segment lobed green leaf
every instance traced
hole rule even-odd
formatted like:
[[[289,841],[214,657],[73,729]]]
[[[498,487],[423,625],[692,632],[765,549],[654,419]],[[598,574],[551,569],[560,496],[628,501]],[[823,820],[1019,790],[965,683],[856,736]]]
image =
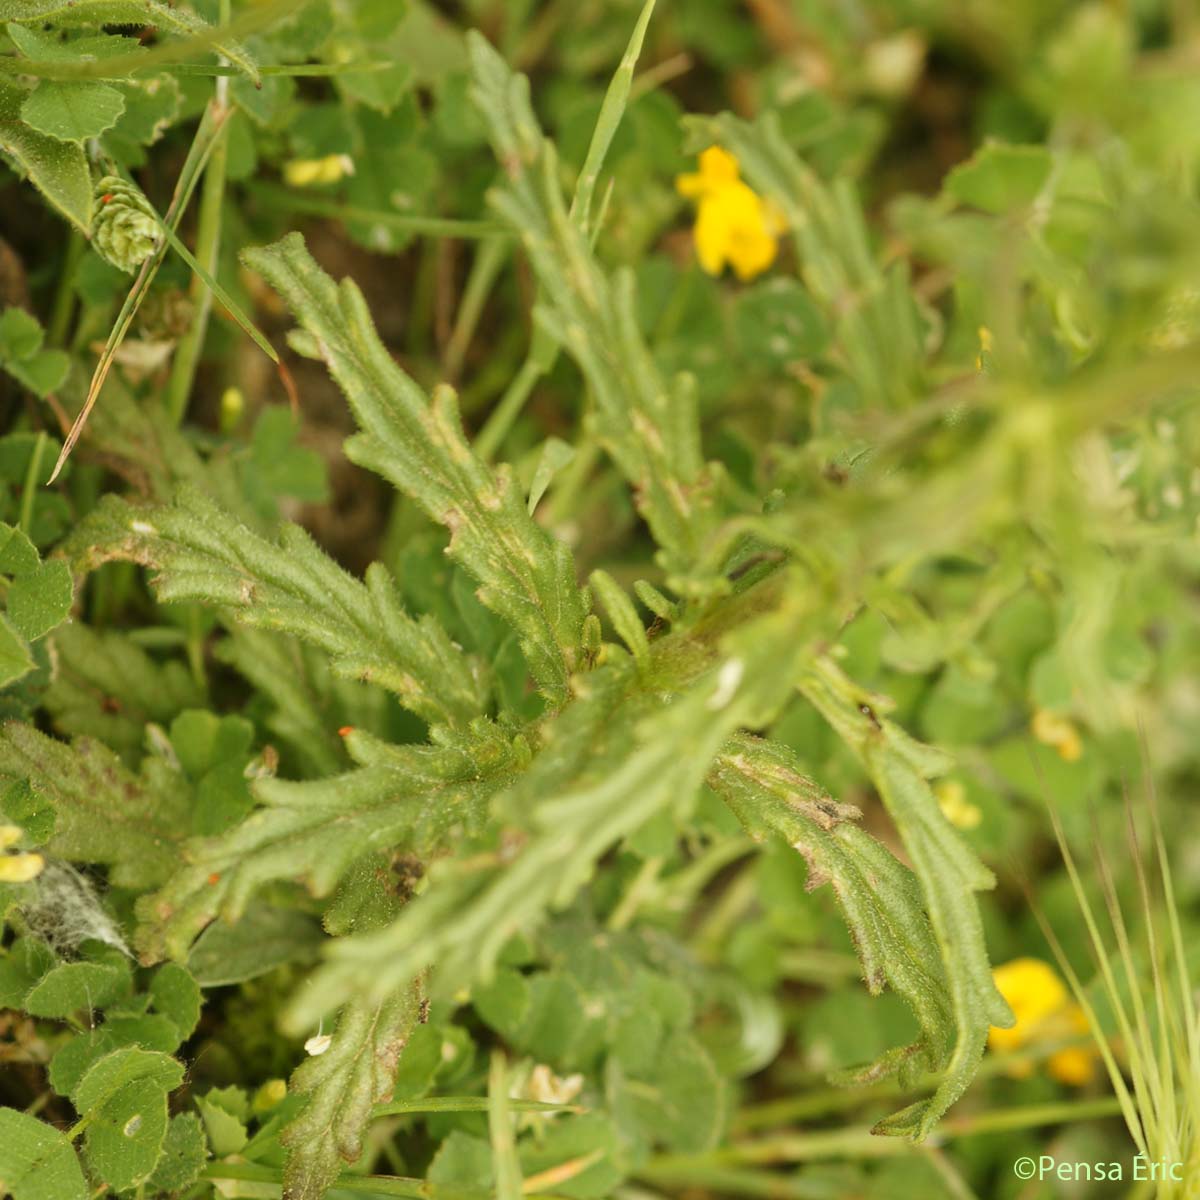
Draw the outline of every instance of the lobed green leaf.
[[[354,998],[343,1009],[329,1048],[300,1065],[292,1076],[291,1088],[308,1097],[304,1111],[285,1128],[280,1139],[289,1150],[284,1178],[284,1200],[321,1200],[346,1163],[353,1163],[361,1156],[373,1106],[391,1099],[399,1058],[419,1018],[422,990],[418,981],[400,987],[378,999]]]
[[[611,279],[599,266],[580,222],[571,218],[560,186],[554,146],[542,134],[529,102],[527,80],[514,74],[485,39],[477,33],[469,36],[474,99],[488,124],[494,150],[507,175],[507,185],[491,194],[491,203],[526,248],[547,302],[535,312],[539,324],[575,358],[592,391],[598,436],[634,489],[637,506],[651,527],[666,569],[683,584],[694,571],[699,549],[715,523],[715,469],[703,462],[693,382],[685,376],[666,384],[636,326],[632,273],[626,271]],[[703,590],[714,581],[696,580],[693,588]]]
[[[112,883],[122,887],[143,888],[161,883],[175,871],[179,847],[190,822],[189,795],[185,780],[161,759],[147,759],[140,776],[131,772],[110,749],[89,738],[77,738],[71,745],[57,741],[22,723],[10,721],[0,727],[0,776],[26,780],[56,810],[56,828],[47,846],[48,852],[69,861],[108,864]]]
[[[141,510],[111,500],[78,529],[71,544],[88,567],[110,558],[132,559],[155,569],[154,586],[162,601],[199,600],[231,609],[240,622],[297,636],[328,652],[339,675],[376,682],[396,693],[404,705],[433,724],[462,725],[484,712],[484,683],[438,624],[427,618],[414,619],[403,609],[394,583],[384,566],[372,565],[362,583],[333,562],[301,527],[285,526],[277,543],[255,534],[198,491],[184,487],[171,507]]]
[[[214,33],[213,27],[191,11],[157,0],[0,0],[0,21],[23,23],[48,23],[63,27],[123,25],[141,27],[149,26],[178,35],[196,38]],[[212,40],[212,48],[218,50],[253,81],[258,82],[258,70],[253,58],[241,44],[231,39],[217,37]]]
[[[318,896],[328,895],[357,859],[373,848],[412,849],[427,855],[453,835],[461,836],[481,824],[489,798],[510,778],[516,761],[513,750],[493,731],[488,731],[471,749],[423,746],[383,747],[372,757],[364,734],[354,734],[361,756],[375,759],[354,772],[312,782],[260,780],[253,790],[263,806],[223,836],[190,841],[181,851],[182,864],[166,887],[138,903],[143,922],[138,942],[146,956],[183,958],[196,934],[218,915],[230,922],[238,920],[256,890],[272,880],[300,879]]]
[[[0,152],[9,157],[20,173],[26,175],[55,209],[84,234],[90,233],[92,211],[91,178],[86,156],[81,145],[56,139],[29,127],[22,118],[21,111],[28,92],[0,77]]]
[[[983,1051],[990,1025],[1009,1026],[1014,1019],[992,979],[980,913],[971,893],[993,887],[995,880],[942,814],[926,779],[946,768],[945,756],[914,741],[878,713],[879,701],[856,688],[828,660],[819,660],[801,682],[801,691],[863,760],[897,828],[918,879],[942,963],[954,1029],[953,1041],[939,1066],[943,1074],[933,1095],[880,1122],[876,1131],[922,1140],[970,1083]]]
[[[513,625],[535,679],[552,704],[561,704],[567,696],[567,679],[578,664],[582,625],[587,612],[584,594],[577,585],[570,551],[534,522],[508,468],[490,469],[471,449],[464,437],[453,393],[443,386],[430,401],[396,364],[379,339],[360,291],[349,279],[338,285],[316,265],[299,235],[293,234],[273,246],[245,252],[244,259],[284,297],[304,331],[306,351],[323,360],[346,395],[362,431],[346,443],[349,458],[384,476],[451,532],[449,551],[480,582],[479,598]]]

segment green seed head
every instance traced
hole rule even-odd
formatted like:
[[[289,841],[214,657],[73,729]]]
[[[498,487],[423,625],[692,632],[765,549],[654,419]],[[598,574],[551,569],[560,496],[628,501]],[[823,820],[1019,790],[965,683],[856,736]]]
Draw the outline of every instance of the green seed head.
[[[96,186],[93,213],[93,243],[97,251],[106,261],[128,273],[134,273],[157,248],[161,239],[159,224],[148,202],[139,189],[118,177],[106,176]]]

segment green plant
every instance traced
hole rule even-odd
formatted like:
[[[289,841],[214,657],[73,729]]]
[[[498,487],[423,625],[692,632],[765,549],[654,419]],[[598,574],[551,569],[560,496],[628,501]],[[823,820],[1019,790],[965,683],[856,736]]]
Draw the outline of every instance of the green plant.
[[[1068,827],[1120,789],[1135,713],[1151,721],[1170,788],[1189,785],[1197,491],[1195,139],[1140,123],[1105,97],[1149,73],[1164,103],[1193,103],[1194,86],[1154,57],[1163,30],[1089,5],[1054,22],[983,4],[977,30],[937,3],[894,36],[883,5],[859,33],[814,15],[813,44],[842,86],[797,94],[724,0],[690,6],[464,6],[504,50],[414,2],[164,6],[152,47],[128,44],[129,5],[87,0],[13,8],[4,149],[60,211],[68,162],[86,216],[49,292],[47,331],[19,306],[0,317],[0,360],[25,406],[0,444],[0,566],[12,643],[0,743],[0,997],[9,1009],[0,1050],[22,1070],[0,1106],[0,1181],[20,1200],[90,1194],[483,1197],[964,1193],[993,1185],[1044,1125],[1125,1117],[1190,1130],[1188,1079],[1146,1067],[1117,1095],[1066,1096],[1044,1075],[1008,1078],[1051,1052],[1039,1046],[982,1059],[990,1028],[1011,1020],[989,964],[1038,943],[1009,884],[1008,855],[1045,861],[1029,735],[1049,746],[1048,781]],[[967,56],[1001,47],[972,118],[990,135],[923,194],[891,186],[885,130],[900,138],[921,62],[913,41]],[[758,240],[734,284],[695,269],[672,178],[712,145],[740,172],[719,196]],[[692,113],[667,89],[680,55],[696,55],[724,86],[752,74],[756,117]],[[385,516],[333,546],[314,505],[360,495]],[[314,434],[345,432],[326,373],[349,405],[353,476]],[[1071,893],[1048,865],[1038,886],[1050,909]],[[354,249],[364,286],[321,268]],[[52,405],[66,440],[45,433],[35,397]],[[235,353],[242,332],[281,367]]]

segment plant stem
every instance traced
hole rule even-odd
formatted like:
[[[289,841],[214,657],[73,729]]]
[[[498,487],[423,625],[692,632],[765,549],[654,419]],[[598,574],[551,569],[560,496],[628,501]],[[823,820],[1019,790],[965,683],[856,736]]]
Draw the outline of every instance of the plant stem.
[[[751,863],[740,869],[739,873],[723,891],[692,937],[692,943],[699,955],[710,960],[716,960],[720,946],[753,905],[757,897],[758,884]]]
[[[182,424],[187,408],[206,335],[213,302],[213,294],[201,278],[194,275],[190,289],[194,312],[193,321],[177,346],[167,387],[165,402],[168,415],[175,426]],[[220,248],[222,217],[225,197],[228,153],[227,138],[220,138],[207,164],[202,185],[195,258],[214,278],[217,270]],[[229,82],[227,76],[216,79],[214,96],[211,102],[214,120],[219,120],[227,107]],[[230,0],[220,0],[220,25],[227,25],[230,18]]]
[[[75,271],[85,248],[85,240],[78,230],[71,228],[60,272],[46,338],[47,346],[57,347],[65,345],[75,305],[75,297],[73,287]]]
[[[525,361],[497,406],[488,417],[475,440],[475,451],[486,461],[490,461],[504,441],[524,406],[533,388],[544,373],[540,364],[531,354]]]
[[[19,527],[22,533],[29,535],[32,519],[34,498],[37,490],[37,480],[47,439],[44,431],[40,431],[37,435],[24,481],[19,519]]]
[[[508,231],[497,221],[446,218],[366,209],[302,194],[297,190],[273,184],[255,184],[250,187],[251,194],[290,213],[310,215],[344,221],[354,221],[382,225],[402,231],[433,236],[480,238],[506,235]]]
[[[489,1101],[487,1096],[445,1096],[386,1102],[374,1107],[373,1116],[387,1115],[480,1112],[489,1112]],[[515,1113],[579,1113],[587,1110],[575,1105],[566,1105],[513,1099],[508,1102],[509,1109]]]
[[[794,1163],[827,1159],[884,1157],[918,1151],[906,1140],[875,1135],[866,1125],[798,1134],[784,1134],[751,1141],[737,1142],[704,1154],[692,1156],[670,1155],[651,1160],[647,1177],[653,1179],[658,1168],[669,1171],[684,1167]],[[1115,1115],[1120,1112],[1119,1100],[1110,1096],[1091,1101],[1068,1101],[1050,1104],[1030,1105],[947,1118],[937,1128],[935,1136],[941,1139],[1035,1128]]]
[[[205,634],[203,624],[203,609],[198,605],[188,605],[187,618],[187,639],[186,648],[189,665],[194,679],[201,692],[207,695],[208,687],[204,656],[204,646]]]
[[[819,949],[814,947],[805,947],[781,952],[779,966],[781,974],[787,979],[823,986],[835,986],[861,977],[862,969],[858,960],[853,954]]]
[[[628,927],[644,901],[654,893],[664,860],[661,856],[655,856],[645,860],[618,904],[609,915],[606,924],[609,930],[619,931]]]
[[[947,1118],[938,1127],[938,1132],[951,1136],[960,1136],[1032,1128],[1044,1125],[1054,1125],[1119,1114],[1121,1110],[1119,1099],[1113,1095],[1089,1101],[1067,1101],[1037,1105],[1030,1105]]]
[[[638,1180],[675,1191],[694,1188],[704,1195],[716,1194],[762,1197],[772,1200],[810,1200],[813,1195],[811,1182],[789,1178],[781,1174],[684,1162],[672,1163],[652,1162],[637,1173]]]
[[[378,1177],[343,1175],[336,1182],[337,1189],[362,1195],[415,1198],[422,1200],[430,1195],[424,1180],[404,1177]],[[203,1177],[211,1181],[239,1181],[275,1184],[282,1188],[282,1172],[277,1168],[251,1163],[221,1163],[209,1164],[205,1169]]]
[[[484,305],[509,252],[510,245],[507,239],[493,238],[483,241],[478,247],[459,307],[454,327],[444,353],[444,371],[451,382],[460,376],[466,353]]]

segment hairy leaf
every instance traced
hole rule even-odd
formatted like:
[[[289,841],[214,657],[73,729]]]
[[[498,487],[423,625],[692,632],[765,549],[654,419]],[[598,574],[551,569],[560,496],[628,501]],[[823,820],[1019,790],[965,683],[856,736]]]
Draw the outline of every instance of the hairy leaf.
[[[105,1056],[92,1066],[71,1093],[71,1100],[83,1115],[91,1112],[108,1102],[130,1083],[138,1081],[147,1081],[164,1092],[172,1090],[181,1083],[183,1075],[183,1067],[168,1055],[127,1046]]]
[[[71,962],[57,965],[44,975],[22,1000],[22,1007],[30,1014],[43,1017],[64,1019],[80,1011],[92,1012],[110,1002],[117,994],[125,977],[117,968],[103,963]]]
[[[183,1192],[199,1177],[209,1152],[199,1117],[191,1113],[183,1113],[172,1118],[162,1145],[162,1155],[147,1183],[149,1193],[162,1192],[177,1194]]]
[[[971,892],[994,887],[994,878],[944,817],[926,779],[946,768],[945,756],[914,741],[879,714],[880,701],[852,685],[828,660],[819,660],[801,682],[801,691],[863,760],[899,832],[918,879],[937,942],[954,1023],[954,1040],[943,1063],[944,1073],[933,1095],[878,1123],[877,1131],[923,1139],[969,1084],[984,1048],[990,1025],[1009,1026],[1013,1018],[992,979],[980,914]]]
[[[492,205],[522,240],[548,300],[537,319],[577,361],[595,398],[597,429],[607,449],[634,488],[638,508],[651,527],[668,570],[683,580],[693,573],[700,546],[714,523],[714,471],[703,462],[693,382],[684,377],[667,386],[636,327],[632,272],[624,272],[611,281],[598,264],[580,222],[571,219],[561,190],[554,145],[543,137],[529,102],[527,80],[514,74],[480,34],[469,37],[475,102],[488,123],[493,147],[508,176],[508,185],[491,196]]]
[[[314,782],[258,781],[254,791],[264,806],[224,836],[191,841],[180,853],[184,863],[165,888],[138,904],[143,921],[139,944],[148,957],[183,957],[196,934],[217,916],[236,922],[256,889],[275,879],[301,879],[317,896],[327,895],[361,854],[373,848],[412,848],[427,854],[452,834],[460,835],[479,824],[488,798],[510,778],[516,761],[512,748],[493,730],[466,747],[388,747],[362,734],[353,734],[359,759],[368,764],[348,774]]]
[[[78,738],[69,746],[18,722],[6,722],[0,730],[0,775],[26,780],[56,810],[55,834],[48,844],[49,852],[70,861],[109,864],[112,882],[121,887],[142,888],[158,884],[174,872],[180,845],[190,821],[187,781],[160,758],[147,759],[141,775],[134,775],[110,749],[89,738]]]
[[[191,11],[157,0],[0,0],[0,21],[50,23],[60,26],[103,26],[107,25],[148,26],[180,35],[193,37],[211,32],[213,28]],[[213,41],[212,48],[218,50],[253,80],[258,81],[257,67],[251,55],[239,42],[222,38]]]
[[[403,610],[393,579],[381,565],[372,565],[362,583],[340,568],[297,526],[285,526],[277,543],[266,540],[236,521],[200,492],[185,487],[171,507],[143,510],[129,508],[114,499],[77,531],[73,543],[90,566],[110,558],[133,559],[155,569],[154,585],[161,600],[201,600],[230,608],[245,623],[292,634],[326,650],[340,675],[374,681],[396,693],[407,707],[432,723],[462,725],[483,711],[482,685],[469,663],[437,624],[428,618],[414,619]]]
[[[21,109],[28,92],[0,78],[0,152],[10,157],[18,170],[29,178],[51,205],[84,234],[91,228],[92,190],[90,173],[83,147],[75,143],[63,142],[27,127],[21,116]]]
[[[941,1069],[953,1040],[953,1018],[946,998],[946,977],[918,881],[889,851],[854,823],[859,810],[836,802],[803,773],[793,754],[784,747],[746,735],[734,740],[715,762],[708,781],[755,838],[776,834],[801,853],[808,863],[808,890],[829,884],[834,890],[854,942],[869,990],[877,994],[887,983],[908,1002],[921,1027],[922,1041],[888,1053],[881,1061],[856,1073],[861,1079],[877,1078],[900,1069],[906,1078]]]
[[[94,1062],[72,1092],[72,1102],[87,1121],[86,1138],[89,1159],[114,1189],[124,1190],[135,1186],[150,1175],[159,1159],[168,1124],[167,1093],[182,1082],[183,1066],[166,1054],[125,1046]]]
[[[106,84],[81,83],[66,81],[42,80],[21,106],[21,117],[32,129],[60,141],[80,143],[98,136],[117,122],[125,110],[125,99],[119,90]]]
[[[89,1162],[112,1188],[122,1190],[135,1187],[150,1175],[159,1160],[168,1124],[167,1097],[165,1091],[152,1080],[138,1079],[124,1085],[89,1112],[90,1118],[85,1137]]]
[[[5,615],[0,614],[0,687],[4,687],[27,674],[34,669],[34,663],[28,643],[13,627]]]
[[[576,681],[577,698],[542,735],[545,743],[530,767],[494,804],[505,828],[496,851],[463,864],[434,864],[428,888],[383,931],[338,940],[329,947],[329,963],[297,1001],[289,1019],[294,1029],[316,1019],[349,989],[377,997],[435,963],[434,991],[488,976],[510,936],[540,923],[550,909],[564,907],[589,879],[601,855],[672,803],[690,802],[721,745],[738,727],[767,720],[789,692],[805,653],[803,640],[795,636],[797,613],[786,608],[748,622],[725,639],[734,656],[709,667],[711,646],[686,671],[677,698],[669,701],[638,686],[639,672],[627,656]],[[694,649],[683,636],[660,644],[664,681]]]
[[[587,602],[576,582],[570,551],[534,523],[507,467],[494,470],[477,458],[464,438],[454,396],[448,388],[438,389],[431,402],[396,364],[379,339],[360,291],[349,279],[337,285],[315,264],[299,235],[291,235],[273,246],[246,252],[245,261],[281,293],[306,333],[305,350],[322,359],[345,393],[363,432],[347,441],[347,454],[352,460],[386,477],[451,532],[449,551],[480,583],[479,599],[510,622],[519,635],[531,671],[548,698],[557,705],[566,698],[567,679],[576,666]]]
[[[391,1098],[398,1060],[418,1019],[421,1003],[420,982],[406,984],[378,1000],[355,998],[342,1010],[333,1039],[326,1051],[302,1064],[293,1075],[290,1087],[308,1097],[304,1110],[283,1132],[280,1139],[289,1150],[284,1180],[284,1200],[321,1200],[345,1163],[354,1163],[362,1153],[365,1133],[373,1106]]]
[[[35,569],[22,573],[14,579],[8,595],[8,616],[22,636],[31,641],[42,636],[67,618],[73,598],[73,587],[70,572],[65,562],[55,559],[38,565]]]
[[[126,765],[133,766],[139,760],[147,723],[166,725],[177,712],[201,703],[201,694],[193,677],[182,663],[172,660],[157,662],[129,637],[117,632],[98,632],[82,622],[63,625],[53,636],[57,669],[42,700],[57,729],[69,735],[86,735],[100,740],[120,754]]]

